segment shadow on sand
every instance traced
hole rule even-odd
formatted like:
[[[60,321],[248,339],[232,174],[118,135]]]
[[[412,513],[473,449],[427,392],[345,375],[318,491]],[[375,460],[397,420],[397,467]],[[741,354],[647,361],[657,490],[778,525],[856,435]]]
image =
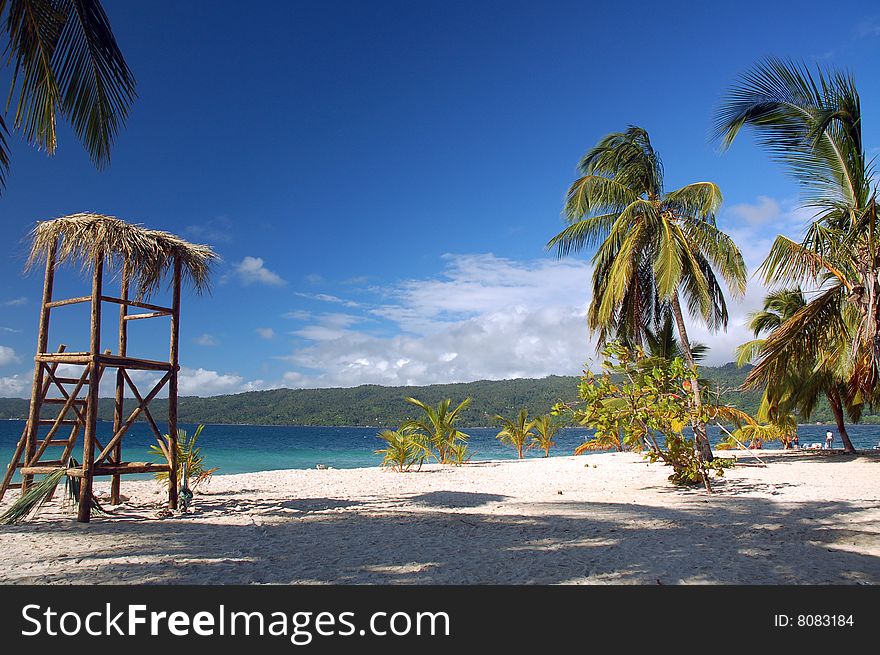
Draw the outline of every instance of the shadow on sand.
[[[181,518],[143,521],[148,509],[83,525],[68,521],[45,521],[26,526],[0,528],[0,536],[25,537],[43,545],[24,566],[0,567],[0,579],[7,583],[289,583],[294,582],[407,584],[556,583],[573,582],[672,584],[682,582],[757,584],[819,583],[824,584],[880,584],[880,559],[875,555],[880,525],[860,515],[866,504],[827,502],[798,505],[736,495],[696,498],[685,508],[675,509],[635,503],[595,503],[563,502],[529,503],[526,515],[519,516],[513,503],[503,515],[479,509],[506,500],[502,495],[441,491],[386,501],[379,512],[364,503],[328,498],[309,498],[278,502],[250,501],[217,495],[199,498],[195,512]],[[58,533],[63,533],[70,553],[57,548],[57,565],[42,566],[52,549],[44,546]],[[230,517],[232,524],[203,521],[218,511]],[[419,502],[419,511],[393,509],[395,502]],[[246,522],[234,515],[247,510]]]

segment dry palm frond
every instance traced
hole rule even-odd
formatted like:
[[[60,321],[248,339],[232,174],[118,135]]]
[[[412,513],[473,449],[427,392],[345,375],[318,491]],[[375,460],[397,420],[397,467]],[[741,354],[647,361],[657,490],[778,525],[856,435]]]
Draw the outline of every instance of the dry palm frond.
[[[45,475],[43,479],[35,483],[7,509],[0,518],[0,525],[15,525],[35,516],[39,511],[52,497],[58,485],[64,480],[65,491],[63,504],[64,508],[72,507],[74,510],[78,507],[81,489],[81,478],[67,476],[67,470],[79,468],[79,464],[74,458],[70,458],[66,468],[59,468],[51,473]],[[107,514],[92,492],[90,499],[92,510],[102,514]]]
[[[14,525],[22,523],[29,517],[34,516],[47,501],[66,474],[66,469],[61,468],[45,476],[44,479],[34,484],[12,504],[0,518],[0,525]]]
[[[114,217],[91,213],[79,213],[37,223],[31,234],[32,242],[27,267],[45,260],[57,242],[56,265],[70,260],[88,269],[98,257],[103,257],[111,269],[121,270],[123,263],[128,263],[131,279],[140,298],[148,296],[158,289],[164,276],[173,268],[175,261],[180,263],[183,277],[200,293],[208,289],[211,266],[218,257],[209,246],[193,244],[167,232],[147,229],[139,225],[131,224]]]

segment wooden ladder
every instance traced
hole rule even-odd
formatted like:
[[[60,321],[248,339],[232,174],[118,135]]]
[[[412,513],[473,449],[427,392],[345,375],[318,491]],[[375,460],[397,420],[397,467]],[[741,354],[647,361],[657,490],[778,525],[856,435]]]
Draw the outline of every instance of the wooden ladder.
[[[11,482],[17,470],[26,475],[48,474],[60,468],[66,468],[80,431],[85,426],[85,400],[77,397],[84,386],[88,384],[88,366],[79,378],[66,378],[55,375],[59,365],[58,361],[43,365],[45,377],[43,384],[37,397],[31,399],[31,403],[37,403],[37,417],[42,406],[61,405],[60,409],[55,419],[38,420],[35,426],[26,423],[0,486],[0,502],[8,489],[22,489],[23,494],[26,490],[21,482]],[[56,459],[40,461],[50,447],[63,447],[62,454]],[[28,433],[31,428],[34,432],[34,453],[28,458],[27,451]],[[70,426],[70,432],[66,438],[58,438],[58,433],[63,426]],[[48,433],[40,439],[38,431],[40,425],[51,425]],[[49,398],[48,394],[54,385],[60,393],[61,398]],[[62,344],[57,350],[59,354],[65,351],[66,346]],[[72,411],[74,415],[73,419],[66,418]]]

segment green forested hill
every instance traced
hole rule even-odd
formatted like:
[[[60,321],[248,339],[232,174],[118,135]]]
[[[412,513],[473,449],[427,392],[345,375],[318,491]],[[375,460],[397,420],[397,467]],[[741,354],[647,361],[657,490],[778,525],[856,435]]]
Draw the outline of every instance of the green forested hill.
[[[462,417],[466,426],[490,425],[495,414],[510,414],[525,406],[533,414],[546,413],[555,402],[575,400],[577,378],[572,376],[551,376],[540,379],[521,379],[448,384],[417,387],[389,387],[367,385],[351,388],[307,389],[279,389],[205,398],[187,397],[179,399],[179,415],[181,422],[247,424],[353,426],[395,426],[418,411],[403,400],[409,395],[434,405],[446,397],[458,402],[468,396],[474,400]],[[739,387],[749,369],[727,364],[720,367],[701,367],[701,377],[711,382],[713,390],[727,390]],[[725,400],[752,414],[758,407],[760,392],[728,392],[724,394]],[[0,398],[0,418],[26,418],[28,400]],[[833,420],[826,403],[821,403],[810,421],[828,421]],[[101,419],[112,418],[112,399],[101,399]],[[166,401],[158,399],[151,406],[158,421],[164,416]]]

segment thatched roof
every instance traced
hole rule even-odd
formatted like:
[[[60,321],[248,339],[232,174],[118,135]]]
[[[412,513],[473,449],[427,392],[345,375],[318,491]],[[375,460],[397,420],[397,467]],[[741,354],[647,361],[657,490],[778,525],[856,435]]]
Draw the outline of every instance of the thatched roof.
[[[128,262],[133,288],[140,296],[148,296],[158,289],[165,274],[171,270],[175,259],[180,261],[184,280],[191,283],[199,294],[208,288],[211,267],[217,256],[209,246],[192,244],[170,233],[147,229],[139,225],[127,223],[115,217],[91,213],[79,213],[37,223],[31,234],[32,242],[28,266],[45,261],[54,243],[58,243],[56,258],[58,264],[71,260],[88,269],[98,255],[105,257],[105,265],[117,272],[121,271],[123,262]]]

